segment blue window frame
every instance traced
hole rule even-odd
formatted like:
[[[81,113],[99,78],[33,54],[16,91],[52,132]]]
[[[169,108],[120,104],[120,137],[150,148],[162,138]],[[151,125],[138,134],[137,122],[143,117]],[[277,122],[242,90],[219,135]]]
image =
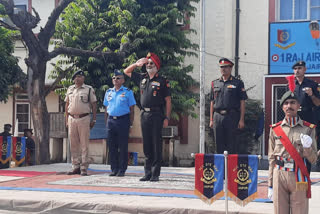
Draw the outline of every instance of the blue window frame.
[[[296,21],[315,20],[320,20],[320,0],[278,0],[278,21]]]

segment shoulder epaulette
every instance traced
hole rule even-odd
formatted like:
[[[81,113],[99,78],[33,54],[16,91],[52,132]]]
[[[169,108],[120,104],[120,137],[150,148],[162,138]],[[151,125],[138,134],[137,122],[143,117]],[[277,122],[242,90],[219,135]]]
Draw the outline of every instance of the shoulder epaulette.
[[[280,122],[270,125],[271,128],[273,128],[281,124],[282,122],[283,121],[278,121]]]
[[[303,121],[303,125],[304,125],[311,128],[316,128],[316,125],[308,122],[307,121]]]

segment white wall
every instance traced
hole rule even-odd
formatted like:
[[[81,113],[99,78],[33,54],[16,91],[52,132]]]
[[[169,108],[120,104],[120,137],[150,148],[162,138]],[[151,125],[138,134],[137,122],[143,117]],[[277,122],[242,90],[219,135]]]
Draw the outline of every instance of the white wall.
[[[36,9],[37,13],[38,12],[41,19],[40,22],[37,27],[34,31],[35,33],[39,33],[40,29],[40,27],[44,27],[48,19],[48,18],[55,7],[55,0],[32,0],[32,7]]]
[[[263,100],[263,76],[268,73],[268,12],[269,2],[265,0],[260,1],[252,0],[240,0],[240,24],[239,47],[239,72],[246,88],[256,86],[247,92],[249,98]],[[205,92],[209,94],[211,81],[220,77],[220,73],[218,64],[218,60],[222,57],[226,57],[233,61],[235,56],[235,36],[236,0],[231,0],[217,1],[205,0],[205,47],[206,51],[205,60]],[[200,3],[196,5],[197,9],[196,16],[191,18],[191,24],[190,28],[197,31],[197,35],[191,34],[189,38],[200,46]],[[197,120],[189,119],[189,144],[199,144],[199,117]],[[187,57],[184,65],[193,64],[194,66],[192,77],[199,81],[200,77],[200,58],[191,57]],[[194,149],[199,150],[194,146],[190,145],[185,149],[189,150]],[[200,52],[197,53],[200,57]]]

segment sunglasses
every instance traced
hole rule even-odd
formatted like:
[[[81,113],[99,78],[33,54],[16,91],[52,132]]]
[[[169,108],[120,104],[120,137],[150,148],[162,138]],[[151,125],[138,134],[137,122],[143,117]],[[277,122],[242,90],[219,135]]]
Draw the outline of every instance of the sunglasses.
[[[112,77],[113,80],[117,80],[122,79],[122,77]]]

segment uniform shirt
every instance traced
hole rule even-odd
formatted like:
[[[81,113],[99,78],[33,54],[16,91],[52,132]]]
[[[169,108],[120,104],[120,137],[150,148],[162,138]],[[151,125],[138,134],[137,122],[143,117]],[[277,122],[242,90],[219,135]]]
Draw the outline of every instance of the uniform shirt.
[[[5,137],[11,136],[12,134],[6,131],[5,131],[1,133],[0,132],[0,136],[4,136]]]
[[[294,127],[290,127],[285,118],[283,121],[277,124],[271,125],[274,127],[280,125],[287,136],[302,158],[307,158],[310,163],[315,163],[317,159],[317,148],[315,136],[315,126],[312,124],[308,125],[308,126],[304,124],[303,120],[299,119]],[[291,157],[285,148],[280,140],[281,137],[276,136],[272,128],[271,127],[269,137],[269,147],[268,152],[269,166],[269,170],[268,185],[273,186],[272,182],[273,176],[273,170],[275,166],[275,161],[277,156],[285,158],[291,158]],[[300,139],[300,134],[302,133],[308,135],[312,138],[311,152],[309,154],[304,151],[303,146]]]
[[[107,107],[107,113],[111,116],[120,116],[125,115],[130,113],[130,106],[132,106],[136,104],[133,93],[132,91],[125,87],[121,86],[119,90],[117,92],[115,88],[108,89],[107,91],[106,91],[103,104]]]
[[[301,106],[303,111],[312,111],[312,108],[315,107],[314,103],[313,103],[311,98],[308,94],[303,91],[303,88],[310,87],[308,88],[312,88],[312,91],[315,97],[320,98],[319,92],[318,89],[318,84],[312,80],[305,78],[304,78],[300,86],[298,80],[295,81],[296,87],[294,92],[297,96],[299,102]]]
[[[148,74],[141,74],[134,72],[133,71],[131,78],[140,88],[140,102],[142,107],[145,108],[159,107],[162,108],[165,104],[165,97],[171,96],[170,89],[169,81],[162,77],[157,73],[152,79],[150,79]]]
[[[76,115],[88,113],[90,113],[91,109],[91,107],[90,103],[93,103],[97,101],[97,99],[94,90],[91,86],[83,84],[82,86],[78,88],[77,89],[75,85],[70,86],[67,91],[65,102],[69,101],[69,105],[67,111],[69,114]],[[90,94],[90,100],[88,100],[89,98],[89,90],[91,87]]]
[[[239,80],[232,76],[230,76],[228,80],[224,81],[222,77],[216,80],[212,81],[211,92],[211,96],[210,94],[211,101],[214,101],[214,109],[217,110],[240,110],[240,102],[241,100],[245,100],[248,98],[245,90],[243,81]]]

